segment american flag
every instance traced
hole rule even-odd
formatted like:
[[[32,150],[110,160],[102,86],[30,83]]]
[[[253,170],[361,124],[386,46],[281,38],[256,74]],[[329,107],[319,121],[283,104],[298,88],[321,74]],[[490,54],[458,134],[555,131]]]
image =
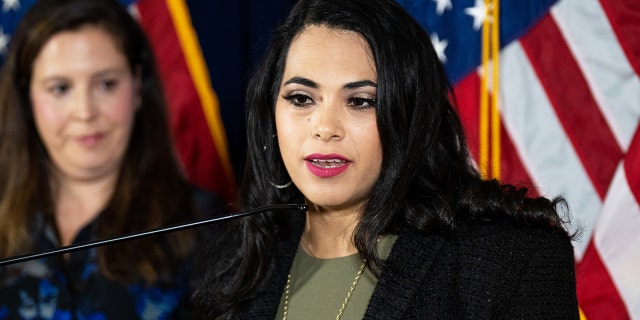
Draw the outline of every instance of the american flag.
[[[572,228],[582,227],[582,237],[574,243],[576,260],[578,297],[583,319],[640,319],[640,130],[640,0],[504,0],[499,2],[499,36],[500,40],[498,86],[490,89],[497,92],[499,115],[499,176],[502,181],[527,186],[535,186],[535,193],[547,196],[562,195],[569,200]],[[206,65],[213,65],[212,61],[203,62],[198,41],[192,33],[210,34],[211,30],[195,30],[189,18],[189,8],[202,1],[170,0],[121,0],[141,22],[154,45],[164,79],[172,115],[171,124],[180,155],[193,182],[231,198],[233,184],[224,134],[219,112],[242,109],[237,105],[219,105],[210,83]],[[482,144],[496,142],[480,135],[483,116],[480,111],[481,69],[482,25],[489,18],[487,0],[397,0],[428,30],[455,88],[459,107],[473,155],[481,164]],[[2,7],[0,18],[0,53],[4,50],[17,23],[25,10],[37,0],[0,0]],[[291,0],[281,0],[267,4],[257,1],[240,1],[258,7],[244,23],[259,24],[256,20],[270,14],[284,15],[284,11],[266,11],[265,6],[287,7]],[[225,32],[242,36],[247,26],[229,25]],[[199,41],[216,41],[214,36],[203,36]],[[225,16],[225,13],[208,12],[203,15]],[[217,3],[223,11],[231,2]],[[264,29],[260,39],[268,37],[269,30]],[[226,127],[237,127],[237,123],[224,123]],[[245,11],[253,8],[236,4]],[[221,50],[232,49],[221,44]]]
[[[155,52],[169,107],[170,126],[178,154],[188,177],[192,183],[219,195],[228,202],[233,201],[235,192],[235,180],[227,146],[227,141],[220,113],[218,99],[211,85],[207,67],[202,54],[196,32],[191,23],[190,12],[185,0],[119,0],[141,24],[147,34]],[[2,4],[0,19],[0,54],[6,53],[11,34],[15,29],[23,14],[36,0],[1,0]]]
[[[477,0],[398,0],[428,31],[454,86],[470,146],[475,158],[479,163],[482,141],[492,141],[482,137],[480,102],[481,67],[482,25],[494,8],[499,10],[499,36],[500,40],[497,100],[499,115],[499,154],[500,180],[520,185],[536,186],[536,193],[547,196],[563,195],[568,200],[573,231],[582,228],[582,236],[574,244],[576,261],[577,293],[583,319],[640,319],[640,131],[638,127],[640,116],[640,0],[505,0],[501,1]]]

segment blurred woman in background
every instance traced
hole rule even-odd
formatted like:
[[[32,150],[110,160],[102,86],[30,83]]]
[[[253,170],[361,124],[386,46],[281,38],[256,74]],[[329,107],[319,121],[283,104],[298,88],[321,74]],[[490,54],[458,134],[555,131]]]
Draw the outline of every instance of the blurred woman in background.
[[[33,5],[25,15],[13,36],[0,78],[0,257],[6,257],[161,227],[193,220],[219,206],[217,198],[189,185],[182,172],[170,138],[165,101],[151,48],[142,29],[122,5],[114,0],[42,0]],[[161,236],[71,253],[0,268],[0,319],[136,319],[166,319],[183,316],[190,287],[190,262],[196,239],[195,231],[182,231]]]

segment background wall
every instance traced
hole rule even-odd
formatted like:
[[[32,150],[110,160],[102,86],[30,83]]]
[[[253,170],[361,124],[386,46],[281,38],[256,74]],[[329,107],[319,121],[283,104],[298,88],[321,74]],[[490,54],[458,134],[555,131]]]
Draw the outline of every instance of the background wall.
[[[237,175],[242,167],[244,156],[244,125],[243,112],[244,88],[254,66],[261,56],[269,40],[271,31],[280,20],[284,18],[295,1],[291,0],[263,1],[259,0],[211,1],[205,0],[187,0],[194,26],[198,33],[203,53],[209,67],[213,86],[220,100],[221,114],[225,125],[230,153]]]

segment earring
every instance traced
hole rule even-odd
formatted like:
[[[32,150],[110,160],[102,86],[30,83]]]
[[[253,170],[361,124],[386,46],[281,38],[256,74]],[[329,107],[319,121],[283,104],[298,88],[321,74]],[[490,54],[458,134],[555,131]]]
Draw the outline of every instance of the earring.
[[[290,181],[282,185],[276,184],[272,182],[270,182],[271,185],[278,189],[284,189],[288,187],[292,184],[292,183],[291,179]]]
[[[271,182],[269,182],[271,185],[278,189],[284,189],[289,187],[292,183],[291,179],[290,181],[284,184],[278,184]],[[263,152],[267,150],[267,144],[263,145]],[[276,134],[272,134],[271,138],[273,139],[277,137],[277,135]]]

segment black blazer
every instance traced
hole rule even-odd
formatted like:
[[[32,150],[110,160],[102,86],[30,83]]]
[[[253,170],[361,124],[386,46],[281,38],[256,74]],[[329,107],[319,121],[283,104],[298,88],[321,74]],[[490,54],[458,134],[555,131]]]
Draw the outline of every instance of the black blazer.
[[[458,223],[455,233],[448,235],[424,235],[409,231],[401,232],[383,269],[367,308],[364,319],[579,319],[575,285],[575,274],[573,248],[567,235],[556,230],[517,226],[505,221]],[[247,313],[241,318],[254,319],[274,319],[298,244],[304,221],[301,222],[291,240],[284,243],[279,272],[272,278],[266,289],[243,308]]]

